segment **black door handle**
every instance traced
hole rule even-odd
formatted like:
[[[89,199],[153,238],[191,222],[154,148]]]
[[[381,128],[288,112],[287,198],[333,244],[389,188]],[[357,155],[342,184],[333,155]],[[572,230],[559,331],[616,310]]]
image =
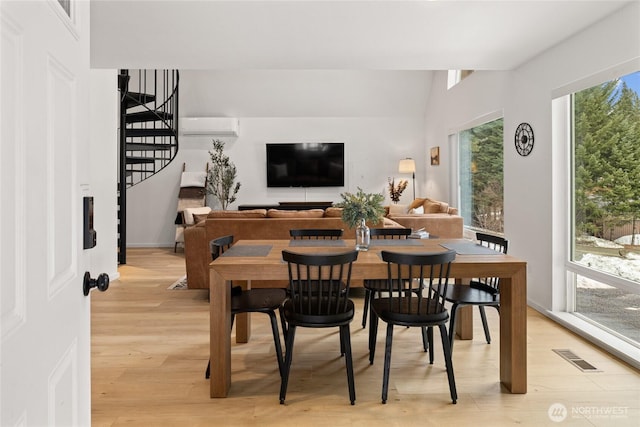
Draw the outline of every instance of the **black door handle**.
[[[107,290],[109,286],[109,278],[108,274],[104,273],[100,274],[97,279],[90,278],[90,274],[87,270],[84,275],[83,286],[83,292],[84,296],[88,296],[91,289],[94,288],[98,288],[99,291],[103,292]]]

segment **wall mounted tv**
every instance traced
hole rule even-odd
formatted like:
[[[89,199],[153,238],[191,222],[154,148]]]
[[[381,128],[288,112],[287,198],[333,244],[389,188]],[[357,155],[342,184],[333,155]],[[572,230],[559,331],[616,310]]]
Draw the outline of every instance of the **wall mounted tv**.
[[[344,143],[268,143],[266,147],[267,169],[267,187],[329,187],[344,186]]]

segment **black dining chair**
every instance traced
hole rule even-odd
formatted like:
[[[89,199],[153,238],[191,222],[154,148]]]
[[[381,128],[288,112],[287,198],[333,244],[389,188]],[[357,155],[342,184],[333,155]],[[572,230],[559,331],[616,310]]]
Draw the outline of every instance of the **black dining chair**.
[[[245,313],[264,313],[269,314],[274,341],[280,376],[282,377],[283,371],[283,354],[279,332],[275,312],[279,311],[283,329],[283,333],[286,338],[286,325],[283,314],[283,304],[286,297],[286,293],[285,289],[271,289],[273,288],[243,290],[240,286],[232,287],[231,298],[231,329],[233,326],[236,314]],[[210,241],[210,247],[212,260],[216,259],[232,246],[234,238],[231,234]],[[209,361],[205,375],[207,379],[210,377],[210,367],[211,361]]]
[[[455,258],[455,252],[450,250],[446,252],[425,254],[421,253],[402,253],[382,251],[380,256],[387,265],[387,287],[382,295],[372,301],[371,307],[375,315],[371,319],[370,327],[374,332],[375,339],[379,319],[387,323],[384,369],[382,391],[382,404],[387,402],[394,325],[413,327],[428,328],[429,359],[430,365],[434,362],[433,339],[433,328],[438,327],[441,338],[452,403],[457,403],[457,394],[451,355],[450,343],[445,325],[449,317],[444,298],[448,285],[451,263]],[[372,363],[375,353],[375,342],[370,354]],[[413,288],[411,284],[418,282],[420,286]],[[398,287],[397,283],[404,283],[407,287]]]
[[[337,240],[342,238],[343,233],[343,229],[290,229],[290,237],[297,240],[306,239],[316,239]]]
[[[500,301],[500,288],[499,278],[495,277],[473,278],[468,285],[462,284],[453,284],[449,286],[445,295],[445,299],[452,304],[450,311],[451,315],[449,329],[449,338],[452,348],[455,335],[455,325],[457,318],[457,312],[459,307],[469,305],[478,307],[484,330],[486,340],[489,345],[491,339],[486,316],[485,307],[494,307],[499,313]],[[506,254],[508,249],[508,240],[502,237],[484,233],[478,232],[476,238],[479,244],[483,246],[494,250],[501,253]]]
[[[349,324],[354,317],[355,309],[353,301],[349,297],[349,293],[352,264],[359,256],[356,250],[340,253],[300,254],[284,250],[282,254],[283,260],[288,263],[289,281],[289,296],[283,306],[284,316],[288,326],[283,374],[281,380],[280,403],[284,404],[287,390],[293,354],[294,343],[297,327],[320,328],[339,327],[341,348],[344,353],[347,373],[350,402],[354,404],[356,400]]]
[[[387,228],[370,228],[370,235],[372,240],[379,239],[406,239],[411,233],[411,228],[406,228],[389,227]],[[371,301],[380,288],[385,286],[385,280],[365,280],[363,286],[365,290],[364,304],[362,320],[362,328],[366,327],[367,316],[369,312],[369,306]]]
[[[362,324],[362,328],[366,327],[367,313],[370,317],[375,315],[369,308],[372,300],[382,291],[386,290],[387,283],[386,279],[366,279],[363,284],[365,291]],[[406,228],[401,228],[389,227],[387,228],[374,228],[370,229],[372,240],[381,239],[407,239],[413,230]],[[427,329],[423,327],[422,334],[424,352],[428,351],[428,344]],[[375,339],[370,327],[369,334],[369,351],[375,344]],[[373,363],[372,359],[370,354],[370,363]]]

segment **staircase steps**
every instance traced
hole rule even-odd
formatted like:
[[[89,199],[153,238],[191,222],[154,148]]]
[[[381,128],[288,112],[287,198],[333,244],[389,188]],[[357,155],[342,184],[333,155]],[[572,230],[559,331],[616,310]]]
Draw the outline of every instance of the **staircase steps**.
[[[153,172],[154,171],[143,169],[137,168],[134,168],[130,169],[126,169],[126,175],[127,177],[131,177],[134,173],[139,174],[152,174]]]
[[[126,137],[159,137],[166,136],[168,137],[176,135],[174,129],[168,128],[126,128],[125,133]]]
[[[156,96],[152,94],[141,93],[135,92],[128,92],[125,96],[126,108],[130,108],[136,106],[143,105],[152,102],[156,100]]]
[[[128,157],[127,155],[126,162],[128,164],[151,164],[155,163],[156,159],[152,157],[129,156]],[[129,169],[127,170],[131,171],[136,172],[133,170]]]
[[[140,143],[126,143],[126,151],[166,151],[176,147],[176,144],[162,144]]]
[[[137,123],[144,122],[163,121],[167,121],[173,119],[173,114],[161,111],[140,111],[142,112],[127,113],[126,118],[126,123]]]

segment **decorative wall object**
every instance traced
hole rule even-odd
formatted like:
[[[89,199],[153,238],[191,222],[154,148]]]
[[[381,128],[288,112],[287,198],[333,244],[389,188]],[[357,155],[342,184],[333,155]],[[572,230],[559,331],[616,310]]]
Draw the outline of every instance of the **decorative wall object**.
[[[439,146],[437,147],[432,147],[430,151],[430,155],[431,165],[439,165],[440,163],[440,159]]]
[[[517,152],[522,156],[528,156],[531,152],[533,148],[534,142],[534,135],[533,130],[530,124],[526,123],[520,123],[515,132],[515,147]]]

